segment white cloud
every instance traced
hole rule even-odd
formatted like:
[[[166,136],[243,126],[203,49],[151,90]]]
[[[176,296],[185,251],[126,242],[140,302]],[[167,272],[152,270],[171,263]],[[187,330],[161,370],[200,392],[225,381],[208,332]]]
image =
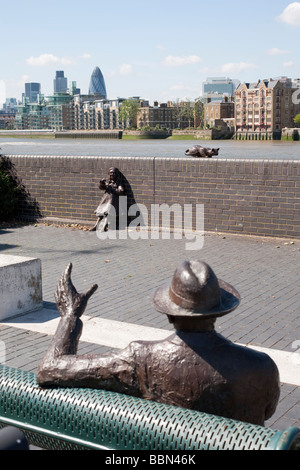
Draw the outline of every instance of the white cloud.
[[[81,54],[80,58],[85,59],[90,59],[91,58],[91,54],[87,53],[86,53],[82,55]]]
[[[276,48],[272,48],[267,51],[267,54],[272,56],[288,54],[291,52],[287,50],[283,50]]]
[[[168,55],[164,60],[164,65],[169,66],[181,66],[198,63],[201,61],[201,57],[194,55],[179,57],[181,56],[174,56]]]
[[[176,91],[193,92],[198,92],[199,90],[199,88],[194,87],[183,84],[176,84],[170,87],[171,92],[172,91]]]
[[[294,65],[293,61],[288,61],[283,63],[283,67],[290,67]]]
[[[238,63],[227,63],[223,65],[222,64],[221,71],[224,73],[232,74],[233,73],[238,73],[255,67],[255,65],[250,63],[240,62]]]
[[[6,85],[7,91],[7,95],[10,96],[16,96],[16,90],[18,90],[18,94],[24,91],[25,82],[26,83],[27,83],[31,81],[31,77],[29,75],[25,74],[22,77],[14,79],[9,80]],[[1,106],[1,101],[0,103],[0,108]]]
[[[281,14],[278,18],[280,22],[281,21],[288,24],[293,25],[300,26],[300,2],[293,2],[288,5]]]
[[[129,64],[122,64],[120,68],[120,74],[123,75],[129,75],[131,74],[133,70],[131,65]]]
[[[187,88],[182,84],[176,84],[178,85],[174,85],[170,87],[170,90],[175,90],[173,91],[181,90],[179,91],[184,90]]]
[[[52,54],[41,54],[40,56],[36,57],[31,56],[31,57],[27,59],[28,66],[29,65],[34,66],[40,66],[42,67],[57,64],[65,65],[69,65],[73,62],[70,59],[66,58],[60,58]]]
[[[160,96],[156,98],[162,102],[182,100],[185,101],[189,100],[193,100],[200,95],[201,90],[201,86],[194,86],[190,84],[186,84],[182,82],[175,83],[168,88],[160,92]]]
[[[111,78],[111,77],[115,77],[117,74],[117,72],[116,72],[112,70],[113,71],[107,71],[105,74],[105,76]]]
[[[211,69],[208,67],[204,67],[199,71],[203,74],[209,74]]]

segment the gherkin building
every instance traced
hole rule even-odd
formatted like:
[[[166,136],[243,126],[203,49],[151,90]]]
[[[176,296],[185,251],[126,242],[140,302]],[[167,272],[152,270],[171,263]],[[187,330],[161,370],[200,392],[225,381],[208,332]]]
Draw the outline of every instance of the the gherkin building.
[[[89,88],[89,94],[101,94],[106,100],[107,96],[107,95],[105,83],[102,73],[99,67],[97,65],[94,70],[91,76]]]

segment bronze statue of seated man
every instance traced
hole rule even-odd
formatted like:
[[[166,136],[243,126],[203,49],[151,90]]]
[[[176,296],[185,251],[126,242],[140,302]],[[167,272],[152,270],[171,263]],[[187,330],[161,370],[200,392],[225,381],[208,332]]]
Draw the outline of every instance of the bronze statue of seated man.
[[[234,310],[240,304],[240,297],[237,291],[229,284],[217,278],[213,270],[203,261],[185,261],[176,269],[171,284],[157,289],[153,297],[154,308],[166,315],[177,330],[166,339],[161,341],[135,341],[119,352],[108,353],[101,355],[77,355],[77,348],[82,328],[81,317],[91,296],[97,288],[97,284],[93,286],[84,294],[79,294],[71,281],[71,263],[66,269],[58,285],[55,297],[61,317],[55,336],[38,370],[37,379],[40,386],[78,387],[101,388],[195,410],[261,425],[272,416],[276,408],[279,396],[279,376],[277,367],[268,355],[234,344],[215,331],[214,324],[217,318]]]

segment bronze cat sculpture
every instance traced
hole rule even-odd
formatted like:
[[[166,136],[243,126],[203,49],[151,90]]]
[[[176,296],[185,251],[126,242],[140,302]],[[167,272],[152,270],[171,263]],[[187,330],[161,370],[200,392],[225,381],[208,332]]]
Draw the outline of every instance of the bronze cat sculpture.
[[[185,155],[191,156],[197,158],[210,158],[213,156],[217,156],[219,153],[219,148],[216,149],[206,148],[199,145],[195,145],[185,151]]]

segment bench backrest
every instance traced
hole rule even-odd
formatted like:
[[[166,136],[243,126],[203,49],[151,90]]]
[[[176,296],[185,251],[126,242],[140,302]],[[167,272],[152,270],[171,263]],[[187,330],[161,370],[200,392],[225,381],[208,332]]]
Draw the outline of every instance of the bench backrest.
[[[300,448],[300,430],[296,428],[289,428],[284,431],[278,431],[186,409],[175,407],[103,390],[87,389],[57,388],[43,389],[37,385],[35,374],[0,365],[0,426],[12,425],[21,429],[31,443],[44,449],[77,449],[122,450],[216,450],[221,449],[232,450],[262,450],[271,449],[286,450]]]

